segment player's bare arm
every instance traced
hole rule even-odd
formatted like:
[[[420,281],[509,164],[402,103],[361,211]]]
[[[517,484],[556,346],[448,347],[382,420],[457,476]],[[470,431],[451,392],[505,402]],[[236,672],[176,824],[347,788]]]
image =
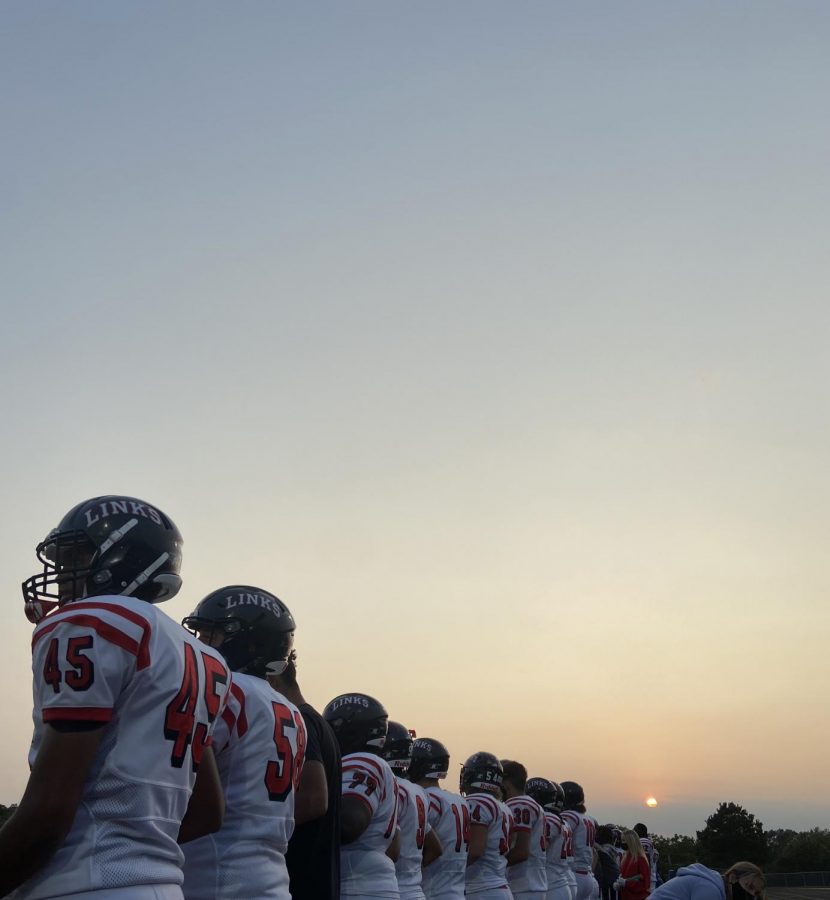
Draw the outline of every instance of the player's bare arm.
[[[433,862],[443,854],[443,849],[439,840],[434,831],[430,831],[425,835],[423,849],[423,860],[422,864],[425,868]]]
[[[0,832],[0,896],[5,896],[39,871],[62,845],[73,823],[90,769],[94,760],[104,731],[103,726],[74,731],[66,725],[59,730],[46,725],[42,742],[19,807]]]
[[[470,834],[467,857],[467,866],[471,865],[483,856],[486,848],[487,838],[487,826],[480,823],[471,823],[470,830]]]
[[[397,862],[400,855],[401,845],[401,832],[400,827],[396,827],[394,835],[386,850],[386,854],[393,862]]]
[[[341,843],[346,844],[351,843],[358,839],[368,827],[371,822],[372,816],[371,809],[359,797],[344,795],[341,802]]]
[[[305,759],[300,783],[295,796],[295,807],[294,816],[296,824],[302,824],[319,818],[327,813],[328,805],[328,790],[325,769],[321,761]]]
[[[225,807],[223,791],[212,747],[205,747],[194,786],[185,815],[182,821],[177,839],[179,844],[183,844],[219,830],[222,825]]]
[[[520,831],[515,833],[515,839],[507,855],[507,865],[511,866],[527,860],[530,854],[530,841],[531,835],[529,831]]]

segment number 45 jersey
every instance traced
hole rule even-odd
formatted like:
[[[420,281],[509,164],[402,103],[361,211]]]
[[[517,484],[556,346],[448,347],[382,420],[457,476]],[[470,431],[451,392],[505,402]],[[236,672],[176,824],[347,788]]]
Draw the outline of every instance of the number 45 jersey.
[[[302,772],[306,742],[305,725],[298,708],[270,687],[265,679],[234,672],[229,703],[215,729],[213,745],[226,802],[224,822],[220,831],[185,844],[184,893],[186,900],[239,900],[244,897],[262,900],[287,900],[290,896],[285,854],[294,826],[295,793]]]
[[[18,900],[36,900],[96,890],[155,884],[181,885],[183,856],[176,839],[189,800],[201,756],[224,709],[231,678],[221,655],[201,643],[156,607],[136,598],[103,596],[67,604],[40,622],[33,635],[34,734],[29,763],[34,763],[47,726],[63,723],[100,723],[104,730],[76,815],[65,842],[46,866],[12,895]]]

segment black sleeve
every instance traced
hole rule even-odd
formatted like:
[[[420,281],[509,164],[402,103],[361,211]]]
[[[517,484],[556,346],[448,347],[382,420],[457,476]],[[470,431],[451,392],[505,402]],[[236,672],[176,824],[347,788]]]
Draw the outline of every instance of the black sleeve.
[[[305,753],[305,760],[310,761],[323,762],[321,743],[321,737],[317,721],[310,715],[301,710],[306,727],[307,735],[307,741]]]

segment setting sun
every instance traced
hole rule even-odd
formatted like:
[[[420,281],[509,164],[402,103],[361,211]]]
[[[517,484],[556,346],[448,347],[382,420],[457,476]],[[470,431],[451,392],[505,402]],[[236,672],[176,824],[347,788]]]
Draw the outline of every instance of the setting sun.
[[[653,797],[649,797],[645,802],[648,807],[653,808],[657,806],[658,805],[657,800]]]

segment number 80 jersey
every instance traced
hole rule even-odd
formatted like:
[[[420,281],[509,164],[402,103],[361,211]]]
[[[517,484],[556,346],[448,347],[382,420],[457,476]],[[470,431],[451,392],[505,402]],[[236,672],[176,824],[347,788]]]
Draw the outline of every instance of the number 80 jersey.
[[[102,889],[154,884],[181,884],[183,855],[176,841],[204,748],[210,744],[215,723],[224,710],[232,678],[219,652],[204,645],[155,606],[128,596],[103,597],[69,603],[40,622],[33,635],[34,736],[30,752],[30,765],[36,759],[45,728],[52,723],[73,722],[101,723],[105,729],[75,819],[63,845],[44,868],[16,891],[15,900],[33,900]]]

